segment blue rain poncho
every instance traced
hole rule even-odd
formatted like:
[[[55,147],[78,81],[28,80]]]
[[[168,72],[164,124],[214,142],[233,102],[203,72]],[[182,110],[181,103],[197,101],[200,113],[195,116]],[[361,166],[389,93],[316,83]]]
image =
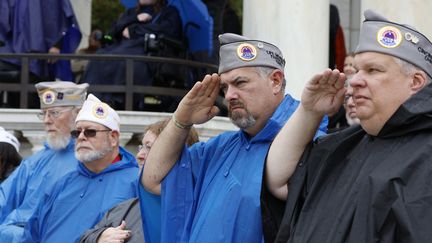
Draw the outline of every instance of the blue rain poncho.
[[[46,192],[35,213],[31,218],[25,228],[24,238],[21,242],[77,242],[81,235],[87,230],[91,228],[98,223],[107,211],[114,206],[126,200],[137,196],[137,190],[138,166],[134,156],[121,147],[120,149],[121,161],[112,164],[101,172],[97,174],[90,171],[81,163],[78,164],[77,170],[70,173],[60,180],[55,184],[51,193]]]
[[[65,149],[59,150],[53,150],[46,144],[42,150],[22,161],[20,165],[0,186],[0,239],[10,242],[17,242],[21,237],[23,233],[23,228],[33,213],[37,206],[43,195],[40,191],[47,191],[51,190],[52,186],[56,182],[66,174],[76,169],[78,163],[74,155],[74,140],[71,140]]]
[[[263,241],[261,218],[260,198],[265,158],[271,142],[284,124],[296,109],[299,103],[287,94],[265,126],[257,135],[252,138],[242,131],[224,133],[204,143],[198,143],[189,148],[185,147],[179,160],[162,182],[162,217],[161,242],[246,242],[250,243]],[[327,120],[321,124],[319,134],[326,130]]]

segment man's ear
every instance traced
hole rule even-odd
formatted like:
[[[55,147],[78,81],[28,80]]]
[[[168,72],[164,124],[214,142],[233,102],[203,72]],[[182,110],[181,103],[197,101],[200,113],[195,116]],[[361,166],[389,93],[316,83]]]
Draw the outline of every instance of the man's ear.
[[[411,86],[410,86],[412,94],[415,94],[427,85],[427,81],[428,79],[427,74],[423,71],[418,70],[413,74],[413,78],[411,82]]]
[[[273,94],[277,95],[276,94],[280,93],[283,86],[284,78],[284,74],[281,70],[277,69],[276,69],[272,71],[272,72],[269,76],[272,81],[273,93]]]
[[[119,137],[120,135],[118,131],[111,131],[110,134],[111,145],[115,147],[115,146],[119,146]]]

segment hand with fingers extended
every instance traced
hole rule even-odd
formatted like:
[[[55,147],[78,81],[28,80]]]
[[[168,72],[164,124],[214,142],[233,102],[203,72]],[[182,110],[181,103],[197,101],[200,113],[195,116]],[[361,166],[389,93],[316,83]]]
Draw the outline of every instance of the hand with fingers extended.
[[[174,114],[176,120],[182,124],[187,125],[199,124],[204,123],[216,116],[219,111],[218,107],[214,105],[220,89],[219,85],[220,83],[220,78],[218,74],[213,74],[211,75],[206,75],[202,82],[197,82],[181,101],[177,109]]]
[[[306,84],[301,97],[301,103],[305,110],[321,115],[332,114],[338,111],[343,102],[344,95],[345,91],[344,85],[346,78],[344,74],[339,72],[337,69],[333,70],[327,69],[323,73],[316,75]]]
[[[126,239],[130,238],[131,234],[131,230],[126,230],[126,224],[124,220],[123,220],[121,224],[117,227],[112,227],[105,229],[98,239],[97,243],[104,243],[125,242]]]

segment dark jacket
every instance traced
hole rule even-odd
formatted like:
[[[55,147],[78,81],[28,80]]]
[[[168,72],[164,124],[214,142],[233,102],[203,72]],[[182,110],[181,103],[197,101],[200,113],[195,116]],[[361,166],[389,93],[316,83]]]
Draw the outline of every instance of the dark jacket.
[[[316,144],[310,145],[304,153],[294,174],[289,182],[289,192],[284,217],[276,242],[307,242],[334,243],[379,242],[383,243],[398,242],[432,242],[432,162],[432,86],[429,85],[403,104],[387,122],[377,136],[369,136],[359,125],[328,136]]]
[[[104,216],[99,223],[89,230],[84,233],[79,242],[82,243],[96,243],[99,237],[103,231],[110,227],[117,227],[121,224],[123,219],[126,223],[126,230],[132,230],[131,237],[124,242],[133,243],[143,243],[144,239],[143,230],[141,220],[141,215],[138,198],[134,198],[123,202],[110,209]]]

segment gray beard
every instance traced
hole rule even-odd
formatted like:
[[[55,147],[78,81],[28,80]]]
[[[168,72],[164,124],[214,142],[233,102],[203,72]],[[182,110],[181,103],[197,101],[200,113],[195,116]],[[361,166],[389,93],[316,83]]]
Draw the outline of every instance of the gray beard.
[[[71,137],[70,133],[63,134],[59,133],[57,133],[53,136],[48,135],[47,138],[47,142],[50,148],[57,150],[65,149],[68,145],[71,138]],[[75,121],[75,117],[71,117],[71,118],[68,122],[69,127],[69,131],[70,131],[74,128],[75,124],[74,119]]]
[[[244,130],[254,125],[255,125],[256,121],[254,117],[252,115],[248,110],[245,111],[247,112],[246,116],[244,116],[239,112],[235,112],[233,113],[229,112],[229,116],[234,125],[235,125],[241,129]]]
[[[79,161],[83,163],[88,163],[97,160],[101,159],[109,153],[113,151],[113,148],[105,144],[107,146],[102,146],[104,147],[102,150],[98,151],[83,152],[79,152],[75,150],[75,156]]]
[[[50,148],[57,150],[65,149],[68,145],[70,140],[70,135],[65,135],[56,134],[56,135],[47,137],[47,142]]]

